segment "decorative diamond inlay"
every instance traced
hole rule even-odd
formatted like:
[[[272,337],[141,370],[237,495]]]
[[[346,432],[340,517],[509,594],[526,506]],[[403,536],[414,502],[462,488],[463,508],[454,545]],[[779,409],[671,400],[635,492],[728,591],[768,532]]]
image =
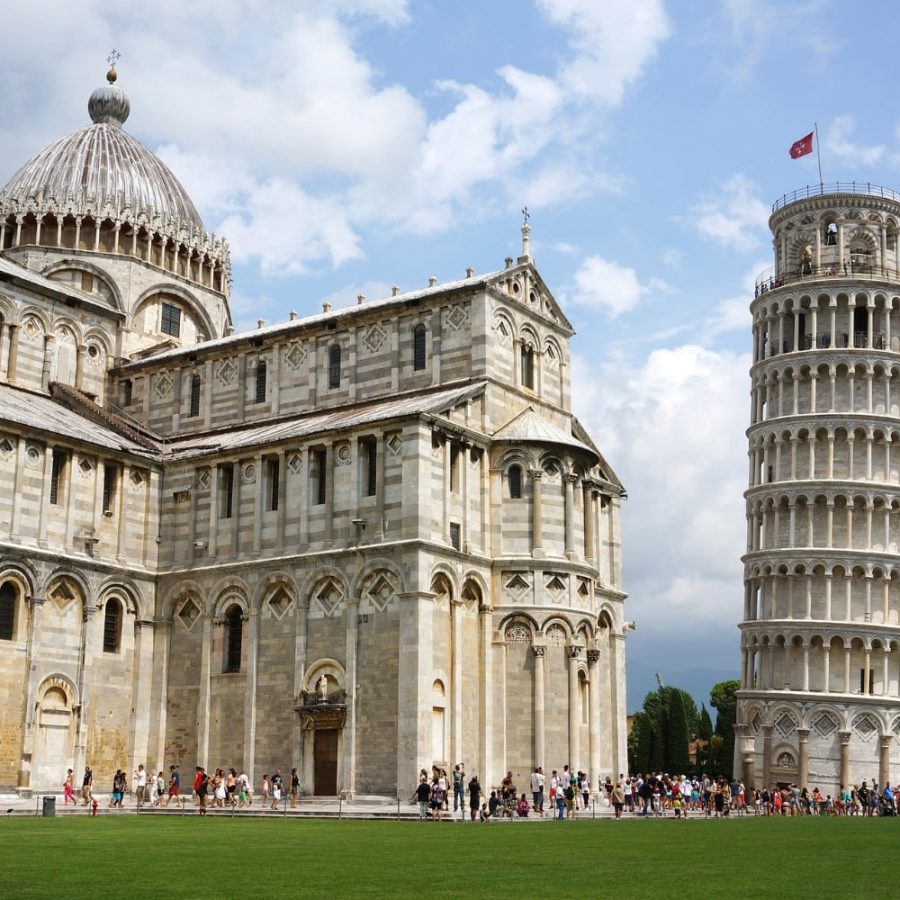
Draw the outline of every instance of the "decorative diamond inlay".
[[[343,597],[343,590],[340,584],[333,578],[328,578],[315,594],[315,599],[326,616],[332,616]]]
[[[785,711],[774,722],[775,728],[782,737],[787,737],[793,733],[797,726],[797,722],[791,714]]]
[[[516,596],[520,596],[526,592],[530,586],[526,578],[519,574],[515,574],[506,584],[507,589]]]
[[[873,736],[878,730],[877,724],[869,714],[863,714],[856,717],[853,723],[853,728],[863,739],[867,739]]]
[[[558,594],[564,592],[566,589],[566,585],[562,578],[558,575],[554,575],[547,581],[546,586],[547,590],[554,594]]]
[[[285,590],[280,589],[269,599],[268,604],[270,609],[278,619],[281,619],[287,611],[291,604],[291,599]]]
[[[401,452],[403,445],[403,440],[399,435],[393,434],[386,442],[387,446],[391,453],[395,456]]]
[[[204,468],[199,471],[198,478],[198,486],[202,489],[206,490],[210,487],[211,474],[209,468]]]
[[[383,328],[378,324],[374,324],[367,331],[364,338],[364,343],[369,350],[374,353],[381,349],[386,340],[387,335]]]
[[[812,726],[815,731],[822,737],[828,737],[834,733],[838,727],[838,723],[834,717],[828,713],[823,713],[813,721]]]
[[[225,360],[219,367],[217,371],[216,376],[220,383],[226,386],[230,385],[237,373],[237,370],[234,364],[229,360]]]
[[[161,400],[169,398],[173,385],[171,377],[165,371],[156,376],[154,389],[157,396]]]
[[[446,321],[453,329],[458,330],[468,321],[468,314],[464,308],[458,305],[456,305],[448,312]]]
[[[43,330],[39,322],[33,317],[28,317],[21,328],[29,341],[34,341],[40,334],[41,336]]]
[[[190,629],[201,613],[198,606],[192,599],[188,599],[183,605],[179,611],[178,616],[186,628]]]
[[[55,603],[62,613],[76,600],[76,594],[65,581],[59,581],[49,594],[50,599]]]
[[[758,735],[761,729],[762,725],[762,718],[759,712],[760,711],[756,711],[750,721],[750,726],[754,734],[754,735]]]
[[[285,352],[285,360],[292,369],[297,369],[307,357],[307,351],[301,342],[292,342]]]
[[[92,461],[85,457],[81,457],[78,465],[83,477],[87,477],[93,472],[94,468]]]
[[[137,469],[132,469],[131,471],[130,478],[131,482],[134,487],[139,487],[143,484],[144,480],[144,475],[141,470]]]
[[[394,594],[394,587],[384,573],[377,573],[368,588],[366,594],[371,602],[379,611],[383,611],[389,604]]]
[[[288,468],[293,474],[297,474],[302,469],[302,454],[298,453],[293,453],[288,457],[287,462]]]

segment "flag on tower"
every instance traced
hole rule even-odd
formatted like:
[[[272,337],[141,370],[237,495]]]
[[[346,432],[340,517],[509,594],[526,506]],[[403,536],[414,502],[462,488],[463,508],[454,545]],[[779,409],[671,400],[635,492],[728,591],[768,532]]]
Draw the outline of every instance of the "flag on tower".
[[[813,152],[813,132],[794,142],[790,148],[789,152],[791,159],[796,159],[809,154]]]

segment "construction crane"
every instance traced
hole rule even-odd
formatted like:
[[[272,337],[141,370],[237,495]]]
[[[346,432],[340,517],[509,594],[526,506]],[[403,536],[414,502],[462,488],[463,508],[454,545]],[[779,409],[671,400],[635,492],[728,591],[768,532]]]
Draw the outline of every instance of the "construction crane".
[[[665,686],[664,680],[661,673],[657,672],[655,675],[658,685],[660,689],[664,688]]]

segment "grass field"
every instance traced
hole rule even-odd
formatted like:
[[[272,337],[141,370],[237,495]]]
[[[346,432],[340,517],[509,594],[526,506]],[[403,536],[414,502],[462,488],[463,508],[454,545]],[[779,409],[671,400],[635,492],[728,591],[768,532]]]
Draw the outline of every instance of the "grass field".
[[[86,817],[0,820],[1,897],[124,897],[257,898],[280,897],[431,897],[536,896],[693,897],[872,896],[876,872],[891,872],[900,833],[900,821],[883,819],[768,819],[736,821],[589,821],[570,823],[497,823],[486,825],[317,820],[258,820],[186,817]]]

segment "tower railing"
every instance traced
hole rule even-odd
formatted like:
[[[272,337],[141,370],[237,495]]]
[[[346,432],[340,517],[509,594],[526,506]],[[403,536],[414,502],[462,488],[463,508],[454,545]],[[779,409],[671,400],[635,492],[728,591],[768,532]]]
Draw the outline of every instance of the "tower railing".
[[[833,263],[817,267],[804,264],[798,271],[788,271],[776,272],[775,267],[770,267],[759,274],[756,279],[754,296],[756,297],[789,284],[823,278],[846,277],[900,283],[900,274],[895,267],[880,266],[864,261],[847,260],[843,263]]]
[[[900,193],[887,187],[865,183],[853,181],[849,182],[837,182],[809,185],[784,195],[773,203],[772,208],[773,213],[791,203],[804,199],[820,196],[836,194],[850,194],[877,197],[894,200],[900,202]]]

